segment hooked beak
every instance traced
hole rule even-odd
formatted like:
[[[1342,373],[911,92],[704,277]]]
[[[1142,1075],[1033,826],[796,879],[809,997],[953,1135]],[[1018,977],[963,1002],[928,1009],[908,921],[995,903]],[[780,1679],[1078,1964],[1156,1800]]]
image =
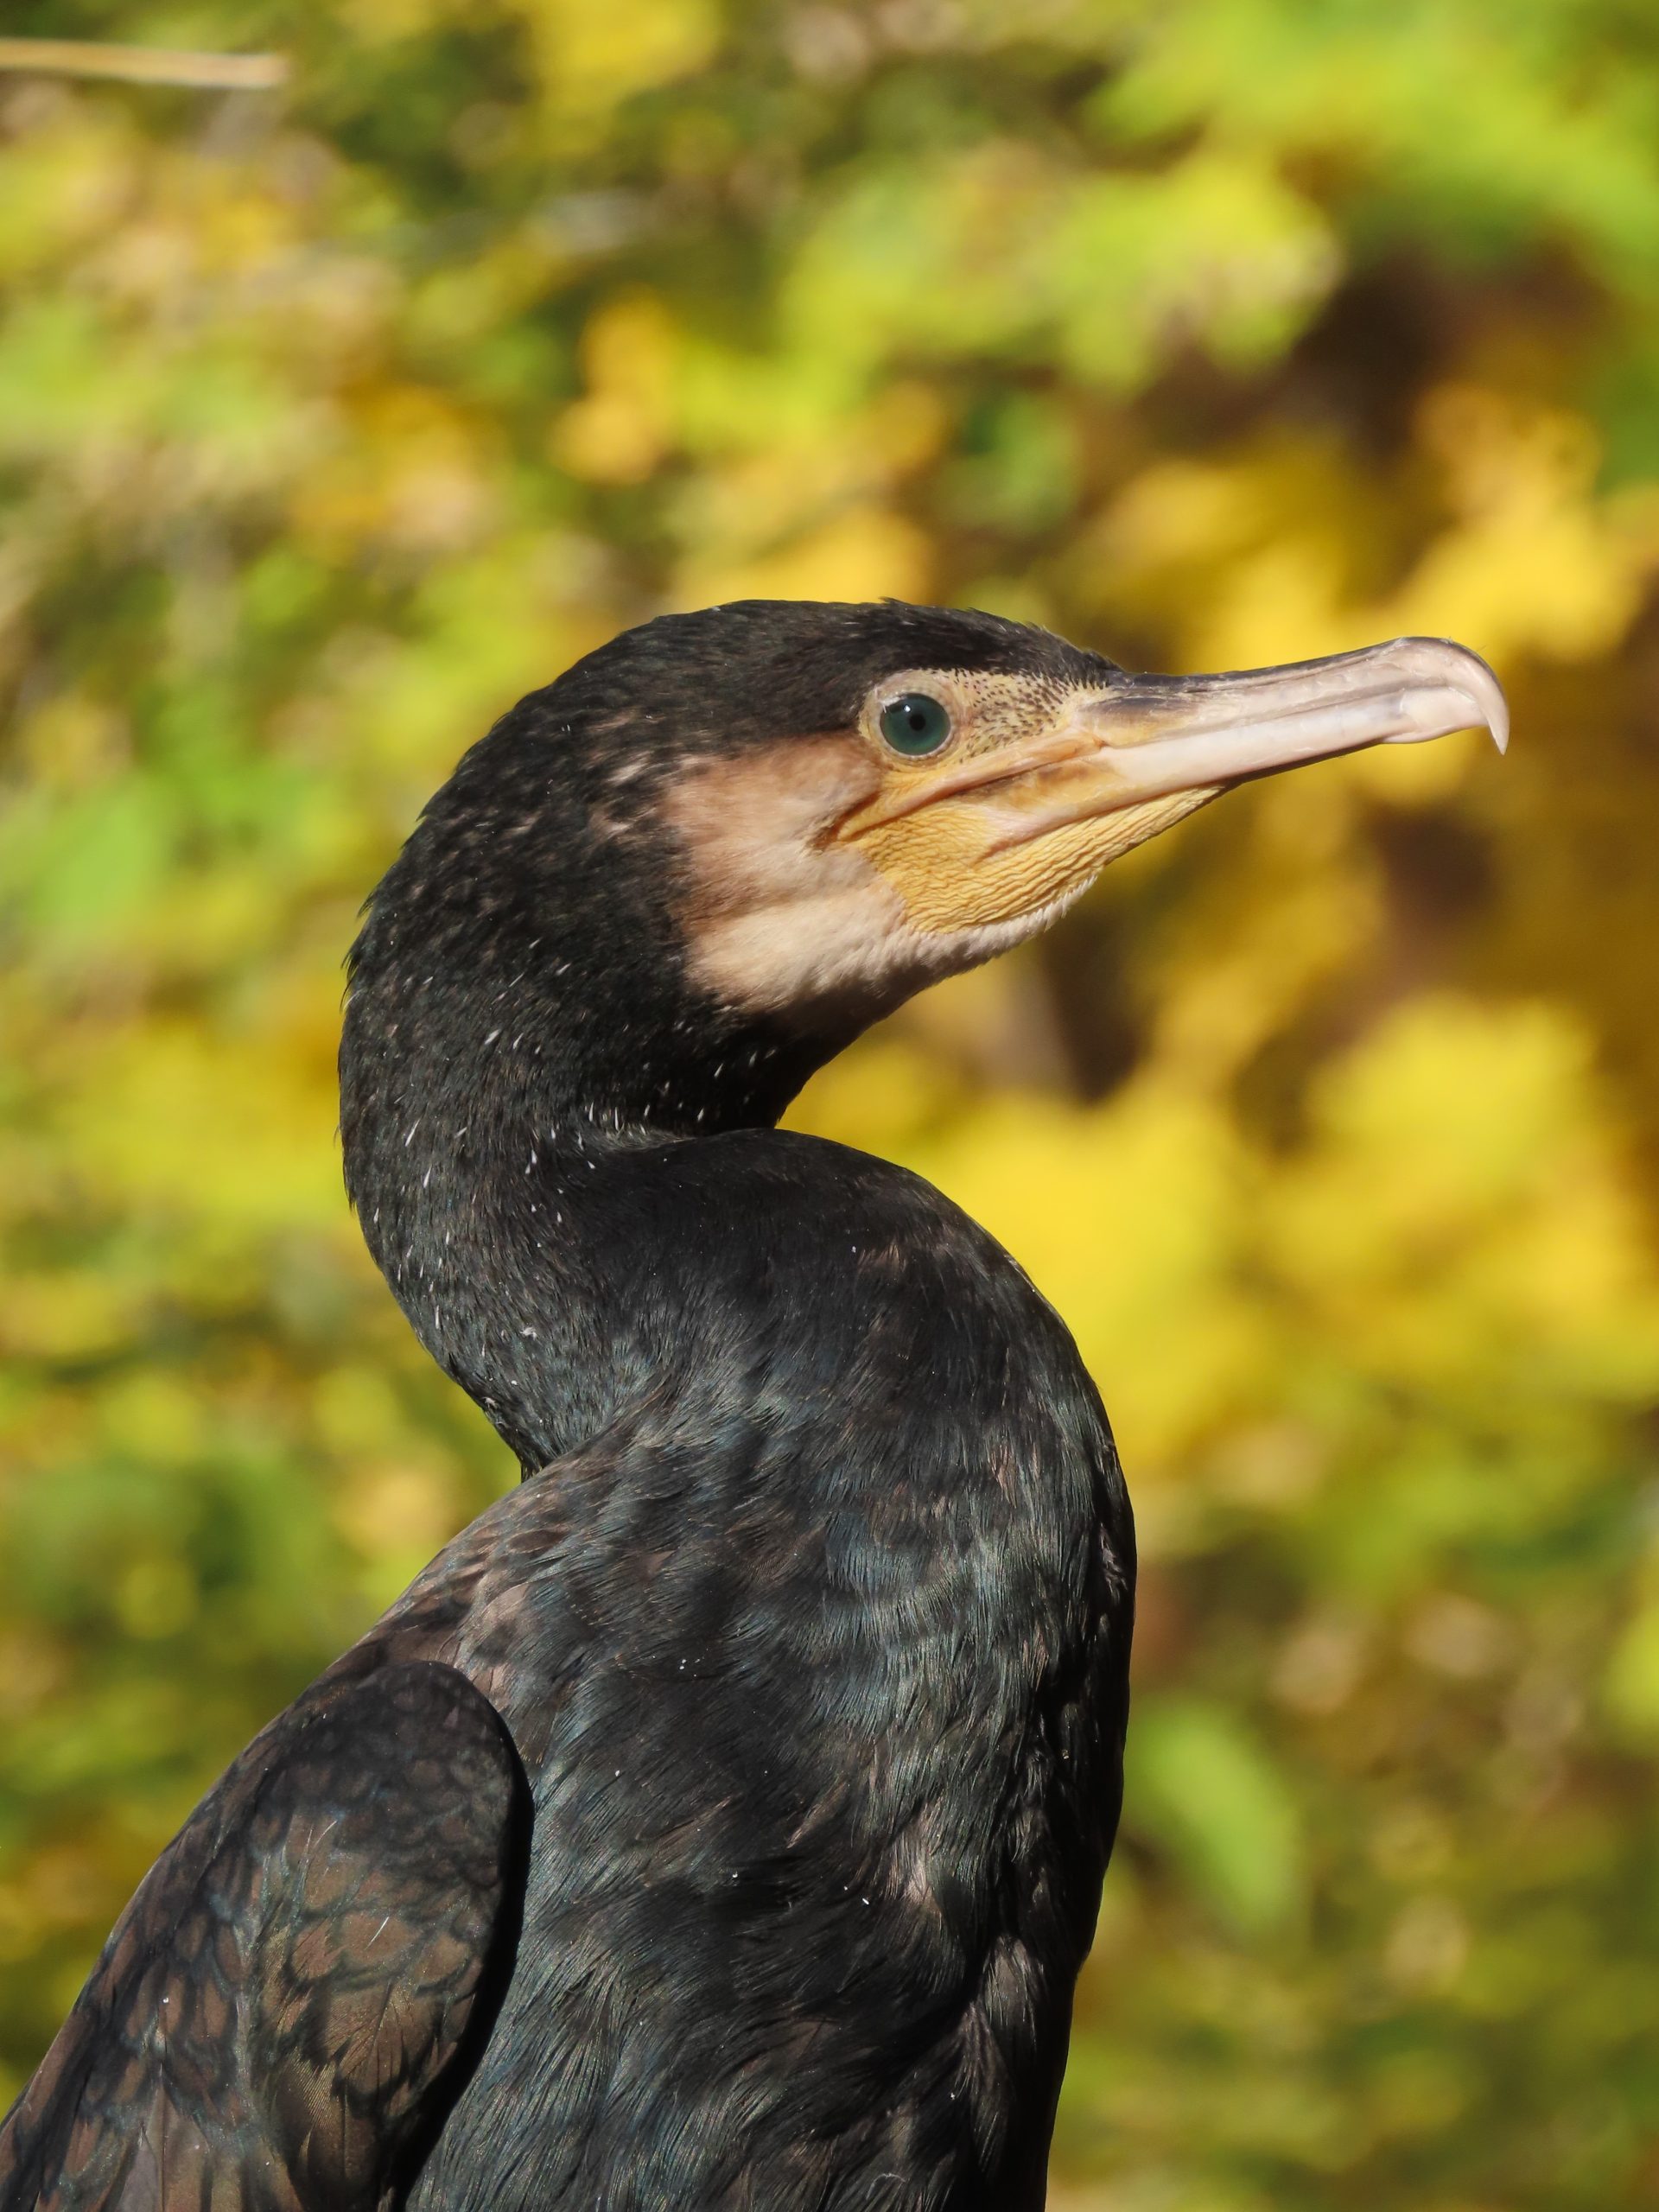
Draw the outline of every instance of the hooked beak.
[[[1381,744],[1421,742],[1471,727],[1489,730],[1500,753],[1507,748],[1510,717],[1502,689],[1489,665],[1474,652],[1446,639],[1409,638],[1320,659],[1264,669],[1186,677],[1133,676],[1079,707],[1062,755],[1029,764],[1039,774],[1018,776],[1023,788],[993,840],[993,849],[1026,842],[1074,823],[1178,794],[1215,791],[1297,765]],[[995,798],[1016,798],[1012,784]]]

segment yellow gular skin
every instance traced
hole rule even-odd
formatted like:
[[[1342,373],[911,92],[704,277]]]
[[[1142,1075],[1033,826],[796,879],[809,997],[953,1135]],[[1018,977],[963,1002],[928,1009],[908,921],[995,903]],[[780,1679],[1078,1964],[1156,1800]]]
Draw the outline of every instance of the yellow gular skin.
[[[928,934],[945,934],[1038,916],[1079,894],[1109,862],[1192,813],[1220,793],[1220,786],[1172,794],[1068,824],[1022,843],[1000,844],[1015,803],[1008,786],[1000,786],[995,807],[969,795],[940,799],[913,814],[868,830],[860,839],[861,849],[900,898],[912,926]],[[1058,792],[1066,779],[1062,771],[1044,779],[1047,791]]]

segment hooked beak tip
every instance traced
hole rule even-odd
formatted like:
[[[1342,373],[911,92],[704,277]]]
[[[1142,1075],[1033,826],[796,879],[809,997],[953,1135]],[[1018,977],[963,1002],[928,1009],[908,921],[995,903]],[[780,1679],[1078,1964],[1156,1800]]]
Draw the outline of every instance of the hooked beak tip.
[[[1390,646],[1372,649],[1379,657],[1395,652],[1404,659],[1427,654],[1455,664],[1456,674],[1444,680],[1449,699],[1469,708],[1466,727],[1486,729],[1500,755],[1508,753],[1510,725],[1507,699],[1495,672],[1483,658],[1449,639],[1399,639]],[[1385,742],[1412,742],[1428,732],[1403,728]],[[1436,734],[1445,734],[1449,725],[1442,723]]]

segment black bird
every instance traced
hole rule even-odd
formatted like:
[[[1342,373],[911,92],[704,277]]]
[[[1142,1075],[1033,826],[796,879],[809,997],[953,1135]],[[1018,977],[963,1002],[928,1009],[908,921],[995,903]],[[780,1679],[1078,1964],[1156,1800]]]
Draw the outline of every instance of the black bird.
[[[1048,634],[983,614],[911,607],[753,602],[661,619],[619,638],[514,708],[461,762],[374,894],[353,956],[341,1059],[346,1175],[370,1246],[424,1345],[493,1419],[528,1478],[457,1538],[383,1618],[233,1763],[141,1885],[0,2140],[0,2205],[203,2212],[1028,2212],[1040,2205],[1072,1999],[1118,1815],[1134,1576],[1130,1512],[1101,1402],[1062,1324],[1004,1251],[929,1185],[886,1163],[772,1126],[810,1071],[911,993],[1040,930],[1119,855],[1245,777],[1355,747],[1504,721],[1495,679],[1461,647],[1416,639],[1284,670],[1190,679],[1138,677]]]

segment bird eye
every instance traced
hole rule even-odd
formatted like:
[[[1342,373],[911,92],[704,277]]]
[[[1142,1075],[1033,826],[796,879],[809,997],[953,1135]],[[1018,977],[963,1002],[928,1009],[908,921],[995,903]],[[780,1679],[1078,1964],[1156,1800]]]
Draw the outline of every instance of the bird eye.
[[[949,713],[936,699],[923,694],[908,694],[887,704],[881,712],[879,724],[884,740],[894,751],[912,758],[937,753],[950,738],[952,725]]]

